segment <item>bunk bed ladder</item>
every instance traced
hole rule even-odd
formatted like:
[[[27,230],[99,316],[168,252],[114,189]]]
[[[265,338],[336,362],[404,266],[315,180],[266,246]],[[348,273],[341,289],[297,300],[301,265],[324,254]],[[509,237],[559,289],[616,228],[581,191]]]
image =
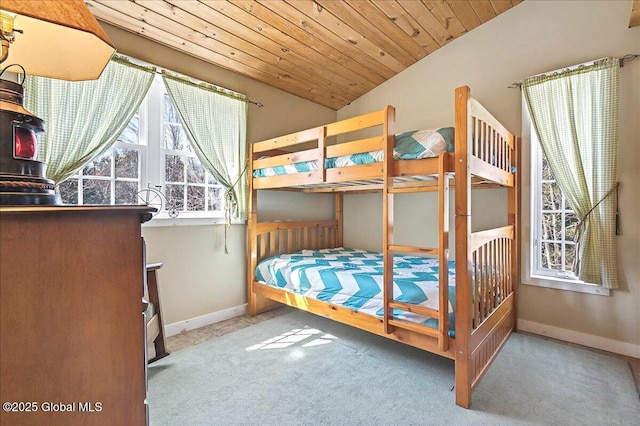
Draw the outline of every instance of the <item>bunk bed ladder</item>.
[[[393,186],[393,179],[385,171],[383,184],[384,260],[384,284],[383,291],[384,309],[383,324],[385,333],[391,334],[395,327],[406,329],[433,337],[438,339],[438,348],[445,353],[449,348],[449,283],[448,279],[449,235],[449,204],[450,176],[445,172],[449,166],[447,162],[449,157],[445,154],[441,154],[438,159],[438,200],[439,222],[439,239],[437,248],[419,247],[393,244],[393,197],[395,192]],[[439,305],[437,310],[393,300],[393,257],[395,252],[433,255],[437,255],[439,260]],[[438,319],[438,329],[417,323],[406,321],[396,318],[393,313],[395,309]],[[404,188],[401,192],[412,192]]]

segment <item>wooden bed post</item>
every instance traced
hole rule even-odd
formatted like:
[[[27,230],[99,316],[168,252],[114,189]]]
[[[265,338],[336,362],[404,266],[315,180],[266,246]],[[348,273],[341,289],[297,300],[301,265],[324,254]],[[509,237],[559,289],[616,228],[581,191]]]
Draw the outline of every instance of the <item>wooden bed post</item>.
[[[258,221],[257,214],[257,191],[253,186],[253,175],[248,176],[248,190],[249,194],[248,205],[248,216],[247,221],[248,231],[247,242],[249,254],[247,265],[247,301],[248,305],[247,310],[248,315],[253,316],[259,313],[275,308],[278,304],[253,292],[252,288],[255,275],[255,271],[258,261],[258,243],[256,231]],[[252,171],[253,167],[252,163],[254,159],[253,149],[253,145],[249,144],[249,164],[247,170]]]
[[[471,178],[469,168],[469,143],[471,139],[468,112],[468,105],[470,97],[470,88],[465,86],[456,89],[455,94],[455,223],[456,296],[455,323],[456,328],[455,349],[455,375],[456,403],[465,408],[469,408],[471,404],[472,383],[470,359],[470,337],[472,330],[471,306],[472,294],[471,284],[472,280],[472,255],[469,245],[468,236],[471,231]]]
[[[257,236],[255,232],[257,221],[257,215],[256,211],[257,205],[257,190],[253,189],[253,175],[248,176],[248,216],[247,220],[248,230],[248,241],[247,241],[249,256],[247,267],[247,285],[248,315],[252,316],[257,314],[257,296],[252,290],[252,285],[254,278],[254,272],[257,265]],[[249,143],[249,148],[248,159],[249,163],[248,168],[249,171],[253,170],[252,161],[253,163],[253,145]]]
[[[334,243],[335,247],[343,247],[343,192],[335,192],[335,219],[337,223],[335,234]]]
[[[392,333],[393,327],[389,322],[393,312],[389,304],[393,299],[393,252],[389,249],[393,242],[393,231],[394,195],[392,191],[394,182],[393,177],[393,153],[395,142],[394,126],[395,116],[395,108],[388,106],[385,108],[386,114],[383,127],[383,133],[386,137],[384,146],[383,177],[383,246],[382,250],[383,256],[383,325],[385,333]]]
[[[520,186],[521,182],[520,175],[522,169],[520,162],[520,138],[513,136],[510,142],[513,146],[512,163],[516,168],[516,173],[514,173],[514,185],[507,190],[508,204],[508,224],[514,226],[514,238],[512,242],[511,253],[511,278],[514,300],[513,306],[514,314],[514,324],[513,329],[517,331],[518,305],[518,293],[520,281],[520,209]]]
[[[445,171],[448,167],[447,158],[446,154],[440,154],[438,161],[438,201],[439,223],[439,233],[438,256],[440,268],[439,269],[439,312],[443,313],[439,319],[439,349],[445,353],[449,348],[449,318],[448,314],[449,302],[449,270],[448,266],[449,254],[449,193],[450,189],[449,176]]]

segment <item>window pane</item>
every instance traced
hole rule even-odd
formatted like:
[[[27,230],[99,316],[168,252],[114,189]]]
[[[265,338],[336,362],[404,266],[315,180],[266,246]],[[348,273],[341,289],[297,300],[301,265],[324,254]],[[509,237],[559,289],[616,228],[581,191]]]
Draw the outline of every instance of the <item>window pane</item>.
[[[111,189],[110,180],[83,179],[83,204],[97,204],[106,205],[111,204]]]
[[[204,167],[198,159],[190,156],[187,160],[188,161],[187,176],[187,183],[205,183],[205,171]]]
[[[138,178],[139,170],[139,151],[134,149],[115,149],[115,176],[121,178]]]
[[[553,183],[542,183],[542,210],[560,210],[562,207],[562,194],[558,186],[555,182]]]
[[[59,188],[63,205],[64,204],[78,204],[78,178],[70,178],[59,184]]]
[[[164,146],[166,149],[177,150],[183,150],[191,153],[191,148],[183,128],[180,122],[178,113],[173,104],[169,95],[165,93],[164,98],[164,115],[163,119],[164,123]]]
[[[571,241],[574,239],[576,230],[577,229],[578,219],[575,213],[566,213],[565,218],[565,239]]]
[[[164,102],[164,116],[163,118],[165,122],[170,123],[179,123],[179,118],[177,110],[175,109],[170,96],[168,93],[165,93],[163,98]]]
[[[204,211],[205,207],[205,187],[187,186],[187,210],[192,211]]]
[[[542,179],[545,180],[553,180],[555,179],[551,171],[548,161],[544,155],[543,153],[542,156]]]
[[[111,152],[109,152],[104,155],[90,162],[84,167],[82,171],[83,175],[94,176],[102,176],[107,177],[111,176]]]
[[[575,256],[575,245],[571,243],[567,243],[565,247],[565,270],[572,273],[573,263]]]
[[[559,241],[563,239],[562,236],[562,217],[561,213],[543,213],[542,216],[542,239]]]
[[[541,258],[542,268],[556,270],[562,270],[562,249],[561,244],[545,242],[541,243]]]
[[[181,185],[166,185],[166,189],[165,196],[167,200],[165,209],[169,210],[173,208],[179,210],[184,210],[184,187]]]
[[[138,182],[131,182],[115,181],[115,204],[137,204]]]
[[[119,142],[122,142],[134,144],[139,144],[139,110],[131,120],[123,132],[118,139]]]
[[[180,150],[190,152],[190,148],[185,132],[180,124],[166,123],[164,125],[164,148],[172,150]]]
[[[209,188],[208,211],[223,211],[223,200],[224,192],[222,188],[219,187]]]
[[[184,158],[179,156],[173,155],[165,155],[165,181],[170,182],[184,182],[184,171],[185,169]]]
[[[556,182],[548,162],[541,149],[538,150],[538,161],[533,163],[540,169],[541,180],[532,183],[532,189],[538,194],[534,217],[536,223],[531,224],[536,228],[535,234],[536,248],[536,271],[539,272],[573,279],[572,265],[575,254],[575,246],[573,242],[577,224],[577,218]]]

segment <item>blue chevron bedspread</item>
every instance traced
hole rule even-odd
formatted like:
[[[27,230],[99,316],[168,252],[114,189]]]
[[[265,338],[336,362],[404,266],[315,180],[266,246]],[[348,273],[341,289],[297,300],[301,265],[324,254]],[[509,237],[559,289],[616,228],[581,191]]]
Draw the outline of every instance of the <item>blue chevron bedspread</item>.
[[[399,134],[395,136],[394,159],[404,160],[419,159],[436,157],[443,152],[454,152],[454,127],[448,127],[432,130],[423,130],[411,131]],[[325,159],[325,169],[372,163],[383,161],[384,154],[382,150],[356,154]],[[318,166],[317,161],[306,161],[289,165],[260,169],[253,171],[253,177],[265,177],[317,170]]]
[[[295,293],[379,317],[383,316],[382,286],[383,278],[383,257],[381,253],[349,248],[315,250],[307,250],[266,259],[259,263],[256,269],[256,277],[259,282]],[[424,306],[438,310],[439,288],[438,281],[439,267],[437,259],[411,256],[394,256],[394,300]],[[449,310],[450,330],[453,330],[453,306],[455,306],[455,264],[451,261],[448,266],[449,278]],[[393,315],[398,318],[438,328],[438,320],[403,311],[396,310]]]

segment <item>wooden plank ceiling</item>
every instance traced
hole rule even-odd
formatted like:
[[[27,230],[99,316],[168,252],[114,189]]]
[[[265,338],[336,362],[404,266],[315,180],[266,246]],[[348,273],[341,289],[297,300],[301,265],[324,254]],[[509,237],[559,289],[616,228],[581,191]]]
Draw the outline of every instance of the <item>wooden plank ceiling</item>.
[[[273,0],[260,1],[238,0],[225,1],[189,0],[87,0],[86,4],[98,20],[111,24],[216,65],[336,110],[341,108],[449,42],[516,5],[523,0],[291,0],[287,1]]]
[[[630,28],[637,26],[640,26],[640,0],[634,0],[632,4],[632,9],[630,18],[629,27]]]

